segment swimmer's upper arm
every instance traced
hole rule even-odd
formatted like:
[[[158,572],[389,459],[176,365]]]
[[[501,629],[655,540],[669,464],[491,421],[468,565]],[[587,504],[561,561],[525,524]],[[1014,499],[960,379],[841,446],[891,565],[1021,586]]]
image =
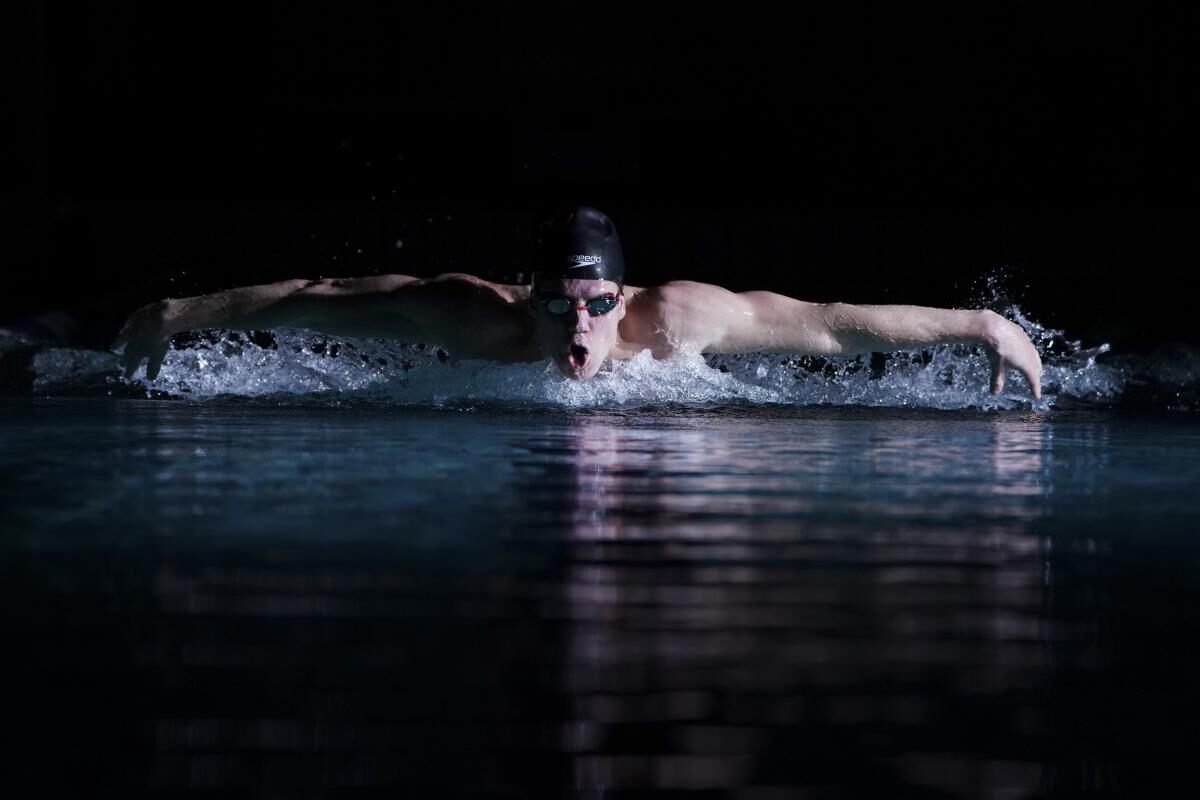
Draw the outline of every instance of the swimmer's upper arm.
[[[457,342],[463,338],[462,320],[471,319],[482,325],[494,328],[496,310],[511,303],[504,287],[470,275],[454,273],[428,278],[394,275],[312,281],[288,298],[289,315],[297,325],[336,335],[399,338],[443,344]]]
[[[406,288],[417,282],[418,278],[402,275],[383,275],[354,278],[339,278],[308,281],[280,301],[277,309],[278,319],[273,326],[292,326],[306,328],[334,335],[391,337],[409,334],[414,325],[404,312]]]
[[[691,344],[708,353],[732,353],[766,351],[819,354],[836,354],[842,350],[827,321],[827,306],[798,300],[772,292],[760,291],[736,293],[715,285],[694,282],[678,281],[659,287],[664,307],[662,318],[669,337],[681,344]]]
[[[802,301],[769,291],[753,291],[738,294],[738,314],[731,318],[723,344],[728,347],[721,352],[739,352],[762,351],[827,355],[838,354],[844,349],[828,320],[829,305]]]

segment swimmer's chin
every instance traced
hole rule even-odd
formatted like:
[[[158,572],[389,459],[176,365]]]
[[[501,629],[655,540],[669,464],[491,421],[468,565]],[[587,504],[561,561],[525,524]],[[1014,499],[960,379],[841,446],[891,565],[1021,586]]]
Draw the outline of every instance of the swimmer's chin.
[[[563,376],[571,380],[580,381],[585,381],[595,376],[600,370],[605,359],[581,345],[573,345],[568,352],[561,357],[554,360],[555,365]]]

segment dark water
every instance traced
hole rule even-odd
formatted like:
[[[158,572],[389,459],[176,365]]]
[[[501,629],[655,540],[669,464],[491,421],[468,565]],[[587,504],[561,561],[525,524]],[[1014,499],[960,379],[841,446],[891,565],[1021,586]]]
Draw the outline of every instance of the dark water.
[[[1134,416],[1100,411],[996,412],[739,406],[628,411],[277,407],[262,403],[0,398],[0,573],[3,577],[9,780],[37,796],[210,796],[215,789],[259,797],[1172,797],[1200,738],[1194,635],[1200,561],[1200,426],[1195,415]]]

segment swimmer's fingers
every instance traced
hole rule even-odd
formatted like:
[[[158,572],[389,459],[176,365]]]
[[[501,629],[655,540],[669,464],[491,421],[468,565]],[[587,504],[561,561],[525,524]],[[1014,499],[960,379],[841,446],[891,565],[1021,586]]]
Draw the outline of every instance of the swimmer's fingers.
[[[1041,365],[1040,358],[1035,355],[1036,361],[1036,367],[1026,366],[1019,369],[1029,384],[1032,394],[1035,399],[1040,399],[1041,395],[1040,378],[1041,380]]]
[[[1009,358],[1005,359],[1011,367],[1019,371],[1028,383],[1032,396],[1036,399],[1040,399],[1041,395],[1040,383],[1042,370],[1042,363],[1036,348],[1025,334],[1025,333],[1014,325],[1015,336],[1018,338],[1013,349],[1013,355]]]
[[[144,359],[147,365],[146,378],[151,381],[157,377],[169,346],[170,332],[168,324],[172,314],[172,301],[168,299],[149,304],[135,311],[125,322],[113,342],[112,349],[124,347],[121,362],[126,380],[131,379]]]
[[[124,376],[125,380],[131,380],[141,361],[143,357],[139,354],[135,354],[133,348],[127,345],[125,350],[121,358],[121,362],[124,372]]]
[[[125,353],[121,355],[121,366],[125,368],[125,380],[131,380],[145,359],[146,365],[146,380],[153,380],[158,377],[158,372],[162,367],[162,362],[167,356],[167,351],[170,346],[169,342],[162,342],[146,347],[134,347],[133,343],[125,344]]]
[[[156,379],[169,347],[169,340],[150,341],[127,341],[121,359],[125,380],[131,380],[144,359],[146,362],[146,379],[151,380]]]
[[[999,394],[1005,387],[1008,369],[1016,369],[1028,382],[1032,396],[1038,400],[1041,396],[1040,382],[1042,370],[1041,360],[1036,348],[1028,336],[1019,326],[991,312],[987,312],[990,324],[985,339],[991,371],[991,394]]]
[[[146,376],[148,380],[154,380],[157,378],[166,355],[169,348],[169,342],[164,342],[149,353],[147,361]]]
[[[1006,373],[1007,365],[1005,361],[998,353],[993,350],[989,350],[988,355],[991,371],[990,391],[993,395],[997,395],[1002,392],[1006,382]]]
[[[988,354],[991,367],[991,393],[996,396],[1002,392],[1006,384],[1007,370],[1011,368],[1017,370],[1027,381],[1034,399],[1041,399],[1041,366],[1040,357],[1033,351],[1032,358],[1026,357],[1016,361],[1003,358],[997,353],[990,350]]]

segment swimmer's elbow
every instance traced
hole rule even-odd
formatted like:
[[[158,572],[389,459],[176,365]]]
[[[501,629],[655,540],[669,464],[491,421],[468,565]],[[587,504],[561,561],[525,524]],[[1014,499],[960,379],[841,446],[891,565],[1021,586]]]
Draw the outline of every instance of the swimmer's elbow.
[[[750,311],[747,315],[748,328],[759,349],[801,355],[839,355],[845,352],[846,343],[837,333],[830,321],[828,305],[801,301],[770,293],[759,293],[750,305]]]
[[[374,305],[360,290],[356,291],[354,279],[324,278],[313,280],[302,279],[286,281],[278,285],[282,293],[269,316],[277,327],[295,327],[333,334],[345,333],[355,320],[369,310],[366,306]]]

